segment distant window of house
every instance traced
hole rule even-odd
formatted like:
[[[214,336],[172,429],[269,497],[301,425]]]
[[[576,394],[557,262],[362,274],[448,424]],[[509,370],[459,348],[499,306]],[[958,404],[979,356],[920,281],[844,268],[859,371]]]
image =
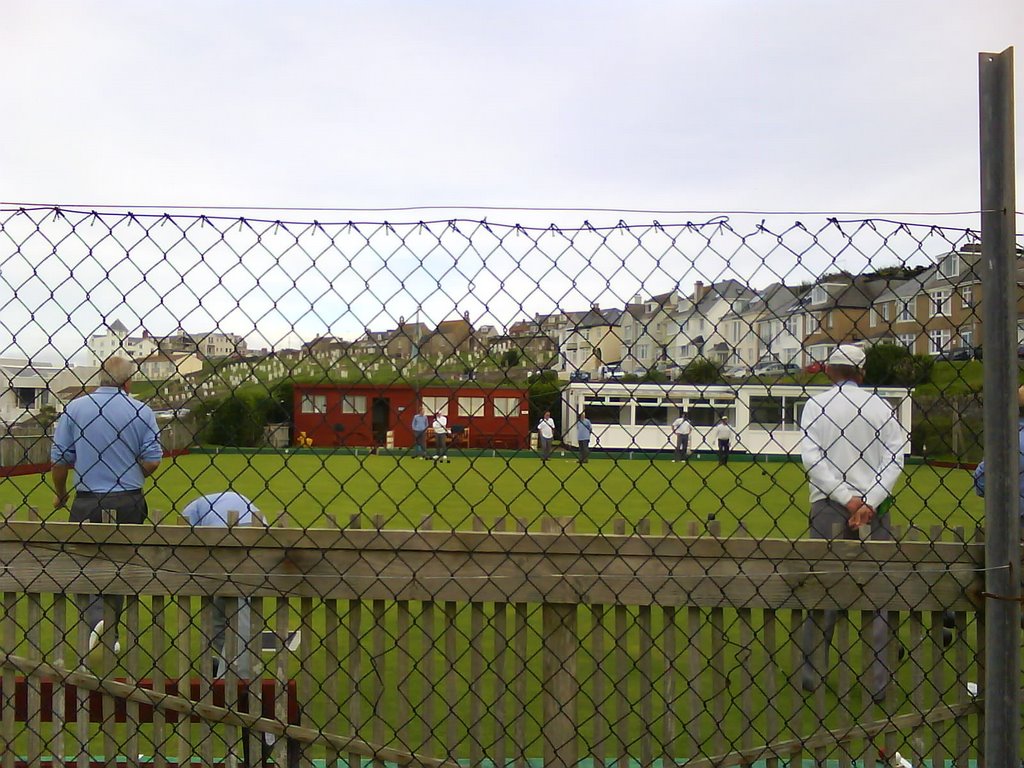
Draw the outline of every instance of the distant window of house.
[[[650,353],[650,345],[645,343],[637,345],[637,356],[642,360],[648,360]]]
[[[931,304],[931,317],[946,316],[950,316],[950,291],[945,289],[930,292],[929,296]]]
[[[811,295],[811,303],[814,305],[825,303],[828,299],[828,293],[824,286],[817,285],[812,288]]]
[[[303,394],[301,404],[301,412],[305,414],[321,414],[326,413],[326,395],[310,394]]]
[[[869,327],[876,327],[878,324],[878,313],[876,309],[872,308],[869,312]]]
[[[913,333],[907,333],[898,335],[899,343],[909,350],[913,352],[914,348],[915,348],[917,336]]]
[[[31,409],[36,408],[37,392],[34,388],[28,387],[20,387],[15,389],[19,409]]]
[[[342,413],[349,414],[365,414],[367,409],[367,399],[365,395],[343,395],[342,400]]]
[[[961,295],[962,308],[967,309],[973,307],[973,288],[969,286],[963,286],[960,291]]]
[[[947,329],[929,331],[929,352],[932,354],[940,354],[948,348],[951,340],[951,331]]]
[[[423,406],[429,416],[437,413],[448,414],[448,398],[441,396],[424,396],[422,399]]]
[[[458,399],[458,412],[459,416],[465,416],[469,417],[482,416],[484,412],[484,397],[472,397],[460,396]]]
[[[799,315],[793,314],[786,318],[785,322],[785,326],[787,333],[794,337],[799,337],[800,335],[799,329],[800,323],[800,319]]]
[[[961,346],[965,348],[971,348],[974,346],[973,339],[973,329],[961,329],[959,333],[961,341]]]
[[[496,417],[510,417],[518,415],[520,407],[520,402],[519,398],[511,397],[495,397],[493,401],[494,405],[494,412]]]
[[[954,251],[943,258],[939,264],[939,274],[944,277],[949,278],[954,278],[959,275],[960,267],[960,261],[959,254]]]
[[[891,305],[887,302],[879,304],[878,308],[879,316],[882,321],[888,322],[890,319],[890,311]]]
[[[914,320],[914,298],[911,298],[904,301],[899,304],[900,310],[898,321],[905,322],[909,322]]]

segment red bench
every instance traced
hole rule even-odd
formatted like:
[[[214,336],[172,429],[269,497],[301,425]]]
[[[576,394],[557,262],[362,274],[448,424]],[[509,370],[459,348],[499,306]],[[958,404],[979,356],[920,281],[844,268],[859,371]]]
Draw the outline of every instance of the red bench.
[[[278,683],[272,679],[262,679],[260,683],[260,717],[274,719]],[[54,686],[52,680],[40,680],[40,721],[54,722]],[[14,704],[15,722],[26,722],[28,718],[28,687],[24,677],[17,677],[15,683]],[[287,724],[300,724],[300,714],[295,681],[289,680],[285,690]],[[90,690],[87,701],[89,723],[98,723],[104,720],[104,698],[110,698],[99,692]],[[64,691],[64,721],[69,724],[74,723],[77,715],[77,689],[69,684]],[[248,682],[240,679],[237,691],[237,710],[243,713],[250,713]],[[226,703],[224,680],[219,679],[212,682],[212,704],[223,708]],[[127,723],[127,700],[114,698],[114,722]],[[154,711],[152,705],[139,703],[136,721],[143,723],[152,723]],[[190,679],[187,698],[193,701],[200,701],[200,680]],[[168,679],[163,693],[180,696],[187,695],[178,689],[178,680]],[[288,765],[293,764],[298,744],[288,740]],[[177,711],[164,711],[165,722],[172,725],[181,717]],[[136,685],[147,690],[155,690],[152,680],[142,680]],[[73,768],[76,764],[75,759],[66,759],[66,768]],[[46,768],[53,768],[53,760],[47,759],[41,763]],[[107,763],[93,760],[90,764],[99,768]],[[19,759],[15,764],[20,768],[27,763]],[[194,724],[202,719],[193,715],[190,719]],[[5,695],[0,684],[0,696]],[[117,682],[128,682],[121,677]]]

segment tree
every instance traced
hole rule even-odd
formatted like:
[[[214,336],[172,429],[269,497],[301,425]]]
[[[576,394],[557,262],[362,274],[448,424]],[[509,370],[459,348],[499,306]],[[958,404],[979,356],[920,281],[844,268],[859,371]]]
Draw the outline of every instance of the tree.
[[[682,370],[677,378],[678,382],[682,383],[707,385],[725,383],[720,367],[712,361],[703,357],[699,357],[690,361]]]
[[[514,349],[510,349],[503,354],[501,360],[501,365],[506,368],[512,368],[519,364],[520,358],[520,354],[518,350]]]
[[[205,439],[211,444],[231,447],[252,447],[261,443],[266,422],[265,413],[253,399],[237,394],[232,394],[211,404],[208,410],[208,420],[204,431]]]
[[[560,422],[561,400],[562,385],[555,371],[546,370],[532,375],[528,378],[528,396],[531,426],[539,421],[545,411],[551,411],[557,426]]]
[[[931,357],[924,355],[915,355],[901,345],[883,343],[871,346],[866,352],[865,373],[864,383],[871,386],[896,386],[912,388],[930,380],[934,362]]]

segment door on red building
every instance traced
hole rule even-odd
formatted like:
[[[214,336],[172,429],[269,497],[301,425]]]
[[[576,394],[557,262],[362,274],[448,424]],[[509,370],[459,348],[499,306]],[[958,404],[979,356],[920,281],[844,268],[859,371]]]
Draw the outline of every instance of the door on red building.
[[[386,445],[387,433],[390,428],[390,399],[381,397],[374,397],[372,404],[372,428],[374,443],[380,446]]]

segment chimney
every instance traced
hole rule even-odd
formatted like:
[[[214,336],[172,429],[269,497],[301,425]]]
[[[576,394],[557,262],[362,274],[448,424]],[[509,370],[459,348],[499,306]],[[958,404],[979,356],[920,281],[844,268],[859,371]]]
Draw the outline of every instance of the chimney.
[[[695,281],[693,291],[694,299],[694,303],[699,303],[705,294],[707,289],[702,281]]]
[[[595,311],[600,311],[599,303],[595,302],[594,301],[591,305],[591,310],[597,312]]]
[[[463,314],[463,318],[468,324],[470,321],[470,315],[469,311],[465,311]]]

